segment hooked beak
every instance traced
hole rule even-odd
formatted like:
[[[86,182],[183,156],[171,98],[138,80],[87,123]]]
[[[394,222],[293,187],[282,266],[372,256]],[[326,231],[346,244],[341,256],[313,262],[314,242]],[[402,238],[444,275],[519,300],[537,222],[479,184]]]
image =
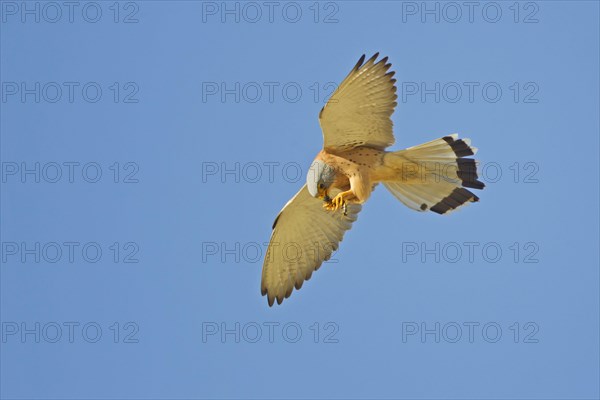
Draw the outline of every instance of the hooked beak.
[[[324,201],[329,203],[331,200],[327,193],[327,190],[325,189],[318,188],[318,198],[323,200]]]

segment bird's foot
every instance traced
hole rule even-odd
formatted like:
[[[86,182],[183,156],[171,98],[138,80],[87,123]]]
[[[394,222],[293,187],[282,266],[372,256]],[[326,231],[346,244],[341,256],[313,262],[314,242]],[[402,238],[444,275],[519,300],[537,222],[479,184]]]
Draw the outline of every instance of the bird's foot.
[[[347,212],[347,202],[346,200],[347,192],[342,192],[337,195],[329,202],[325,202],[323,205],[324,208],[330,211],[335,211],[341,208],[346,216]]]

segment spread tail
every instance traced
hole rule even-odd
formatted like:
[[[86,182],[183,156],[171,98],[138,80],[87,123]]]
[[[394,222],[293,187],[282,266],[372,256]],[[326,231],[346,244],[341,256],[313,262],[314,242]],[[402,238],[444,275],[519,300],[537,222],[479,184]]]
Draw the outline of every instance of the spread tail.
[[[382,182],[391,193],[403,203],[414,210],[421,211],[430,210],[439,214],[448,213],[469,202],[477,202],[479,198],[464,187],[476,189],[483,189],[485,185],[478,180],[476,161],[467,157],[475,154],[478,149],[470,146],[470,139],[458,139],[457,133],[400,151],[387,153],[384,159],[384,165],[398,170],[398,179]]]

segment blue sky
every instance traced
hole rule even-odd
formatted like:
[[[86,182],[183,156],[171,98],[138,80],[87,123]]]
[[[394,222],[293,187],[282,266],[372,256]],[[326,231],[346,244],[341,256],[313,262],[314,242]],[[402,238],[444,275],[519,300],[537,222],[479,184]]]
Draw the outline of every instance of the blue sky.
[[[182,1],[95,2],[97,3],[1,2],[1,243],[1,397],[9,398],[599,398],[599,350],[598,193],[599,104],[598,3],[592,1],[484,2],[469,6],[462,3],[367,1],[250,3]],[[448,216],[410,211],[379,186],[333,258],[281,306],[269,308],[259,291],[262,259],[274,216],[299,187],[322,141],[317,116],[329,93],[362,55],[387,54],[398,79],[399,104],[393,116],[397,150],[456,132],[474,141],[487,186],[476,203]]]

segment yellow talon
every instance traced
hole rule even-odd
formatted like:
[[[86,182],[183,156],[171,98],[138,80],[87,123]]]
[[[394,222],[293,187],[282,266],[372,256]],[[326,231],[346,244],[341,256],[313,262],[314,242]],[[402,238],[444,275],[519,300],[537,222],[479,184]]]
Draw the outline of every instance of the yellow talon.
[[[345,214],[343,215],[347,215],[347,204],[348,204],[345,198],[344,192],[337,194],[333,199],[332,199],[328,201],[324,201],[323,206],[326,210],[331,211],[336,211],[341,208]]]
[[[333,211],[337,211],[340,207],[345,207],[346,202],[340,192],[332,201],[331,204],[331,209],[333,209]]]

